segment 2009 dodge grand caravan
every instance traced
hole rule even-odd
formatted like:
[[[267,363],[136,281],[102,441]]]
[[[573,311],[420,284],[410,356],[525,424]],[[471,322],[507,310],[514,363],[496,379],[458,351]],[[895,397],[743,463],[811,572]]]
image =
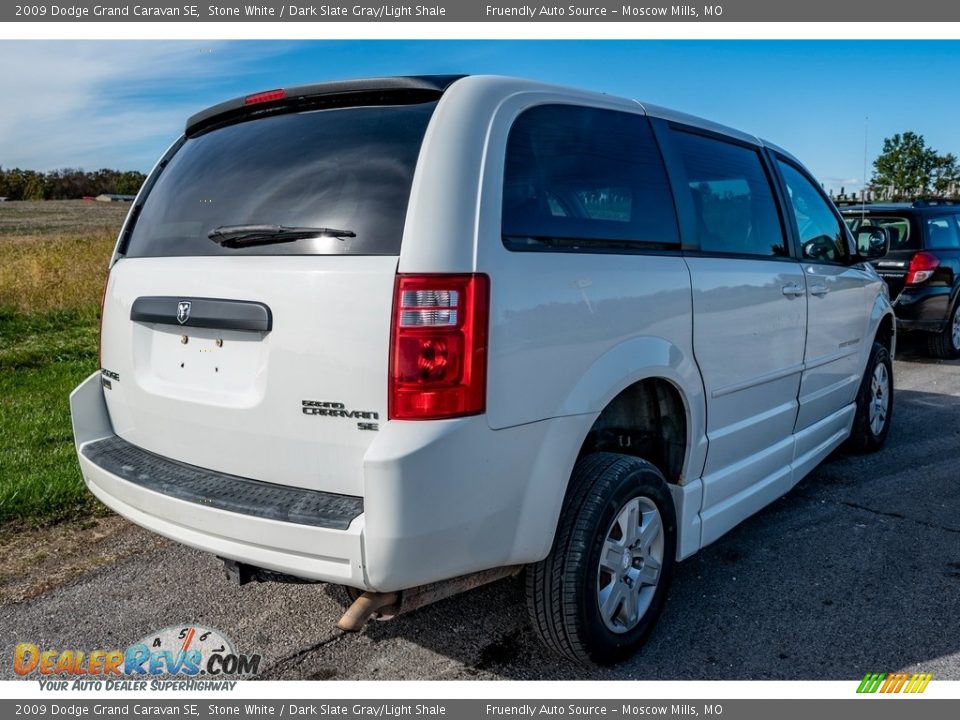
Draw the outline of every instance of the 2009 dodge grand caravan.
[[[386,78],[274,90],[223,103],[196,115],[149,176],[119,237],[103,302],[100,370],[70,396],[79,461],[89,489],[112,509],[155,532],[221,556],[240,580],[288,576],[347,585],[356,600],[340,624],[354,630],[373,614],[387,616],[450,592],[523,570],[532,624],[548,646],[579,661],[610,663],[637,649],[662,610],[675,561],[688,557],[787,491],[844,441],[863,451],[882,446],[891,421],[894,321],[884,284],[860,252],[840,216],[799,162],[774,145],[703,120],[623,99],[506,77]]]

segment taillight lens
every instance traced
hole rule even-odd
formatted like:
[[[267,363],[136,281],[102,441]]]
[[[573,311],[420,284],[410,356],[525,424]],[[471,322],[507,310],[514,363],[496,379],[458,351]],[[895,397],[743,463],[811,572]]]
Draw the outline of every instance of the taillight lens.
[[[406,420],[449,418],[482,413],[485,409],[487,343],[489,296],[489,278],[482,274],[401,275],[396,280],[393,311],[389,387],[389,418]]]
[[[104,284],[101,298],[99,318],[98,343],[98,370],[103,368],[102,350],[103,344],[103,322],[105,303],[110,274],[108,270]]]
[[[919,284],[929,279],[933,274],[935,269],[939,266],[940,262],[938,258],[930,253],[922,252],[918,252],[913,257],[910,263],[906,279],[906,284]]]

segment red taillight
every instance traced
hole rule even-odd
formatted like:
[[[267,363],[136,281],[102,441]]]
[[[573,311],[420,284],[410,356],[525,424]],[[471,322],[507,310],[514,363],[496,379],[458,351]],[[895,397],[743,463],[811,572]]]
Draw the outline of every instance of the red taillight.
[[[929,253],[923,252],[918,252],[913,257],[910,263],[905,283],[908,285],[921,283],[929,279],[933,274],[934,269],[938,267],[940,263],[939,259],[935,256]]]
[[[283,99],[286,97],[285,90],[281,89],[276,89],[249,95],[244,98],[244,105],[250,105],[274,101]]]
[[[103,342],[103,320],[105,304],[110,275],[108,270],[104,284],[101,298],[99,319],[98,342],[98,370],[103,368],[102,350]]]
[[[438,274],[434,275],[397,275],[393,308],[389,386],[389,418],[394,419],[441,419],[481,413],[485,408],[487,339],[489,295],[489,278],[482,274]]]

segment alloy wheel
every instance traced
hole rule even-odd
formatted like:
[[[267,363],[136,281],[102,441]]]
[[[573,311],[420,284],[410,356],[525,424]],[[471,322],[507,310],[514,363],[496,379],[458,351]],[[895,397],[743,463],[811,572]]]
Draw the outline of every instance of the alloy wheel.
[[[662,519],[656,505],[648,497],[635,497],[628,501],[620,510],[609,527],[604,539],[597,576],[597,602],[603,623],[612,632],[622,634],[636,627],[652,603],[660,577],[664,556],[664,536]]]
[[[886,365],[882,363],[877,363],[871,381],[871,394],[869,410],[869,423],[871,432],[876,436],[880,434],[886,422],[889,406],[890,385],[889,376]]]

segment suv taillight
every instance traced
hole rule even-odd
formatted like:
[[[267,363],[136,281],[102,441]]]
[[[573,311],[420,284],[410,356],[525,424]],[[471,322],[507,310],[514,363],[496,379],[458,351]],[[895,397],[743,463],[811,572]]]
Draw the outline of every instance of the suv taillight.
[[[390,353],[389,398],[389,417],[393,419],[414,420],[449,418],[482,413],[485,407],[488,314],[489,300],[489,278],[482,274],[439,274],[411,275],[399,274],[395,283]]]
[[[913,257],[910,263],[905,283],[908,285],[921,283],[927,280],[933,275],[934,269],[938,267],[940,263],[939,259],[935,256],[926,252],[918,252]]]

